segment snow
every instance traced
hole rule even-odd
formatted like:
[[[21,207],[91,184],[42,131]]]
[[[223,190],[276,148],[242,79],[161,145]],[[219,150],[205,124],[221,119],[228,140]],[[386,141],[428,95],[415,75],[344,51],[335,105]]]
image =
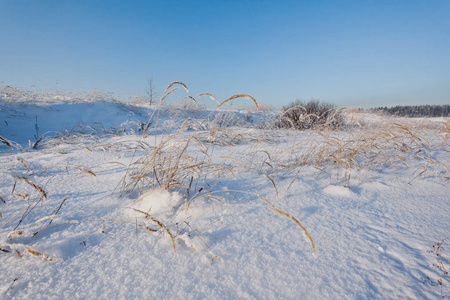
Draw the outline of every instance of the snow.
[[[322,191],[326,194],[332,195],[344,198],[345,197],[351,198],[355,196],[355,194],[348,188],[340,186],[332,186],[332,185],[327,187]]]
[[[177,210],[184,202],[182,195],[176,192],[171,193],[167,191],[163,190],[150,190],[144,194],[135,205],[131,207],[145,212],[154,214],[170,212],[171,211],[176,212]]]
[[[172,299],[294,299],[439,298],[441,289],[422,282],[427,276],[437,280],[440,274],[428,265],[433,264],[432,246],[450,234],[450,187],[444,178],[450,176],[442,166],[427,165],[428,170],[421,175],[423,162],[413,155],[405,156],[405,162],[372,169],[353,169],[350,184],[336,180],[336,171],[321,171],[315,166],[297,163],[296,167],[278,173],[273,170],[283,163],[296,164],[293,146],[305,151],[314,140],[313,133],[266,128],[268,117],[261,113],[232,112],[235,121],[223,125],[224,131],[211,132],[212,125],[204,127],[197,137],[208,147],[207,157],[215,164],[230,168],[233,172],[202,174],[186,193],[190,179],[168,191],[158,188],[121,193],[122,181],[129,170],[138,167],[137,158],[150,154],[161,141],[171,138],[171,147],[175,147],[194,131],[186,129],[181,135],[174,133],[187,117],[203,119],[212,112],[203,110],[161,109],[157,118],[153,107],[138,107],[117,103],[97,101],[84,103],[48,103],[44,105],[1,103],[0,108],[0,136],[15,143],[12,150],[0,143],[0,196],[6,203],[0,202],[0,253],[0,299],[116,299],[149,298]],[[442,143],[442,132],[428,125],[422,132],[431,145],[427,150],[434,161],[450,166],[449,143]],[[297,219],[312,237],[317,253],[316,258],[299,225],[271,209],[275,207]],[[371,125],[393,121],[381,116],[355,116]],[[42,198],[30,184],[16,177],[20,175],[46,190],[47,198]],[[150,134],[145,138],[138,128],[153,117]],[[40,135],[46,136],[35,149],[30,147],[35,141],[36,117]],[[194,146],[189,149],[190,159],[204,159]],[[450,281],[444,278],[444,291],[449,294]],[[443,251],[443,258],[448,267],[449,252]],[[28,207],[33,207],[21,221],[22,216]],[[437,124],[444,120],[423,120]],[[42,256],[32,254],[28,249],[39,252]],[[174,247],[169,232],[173,235]]]

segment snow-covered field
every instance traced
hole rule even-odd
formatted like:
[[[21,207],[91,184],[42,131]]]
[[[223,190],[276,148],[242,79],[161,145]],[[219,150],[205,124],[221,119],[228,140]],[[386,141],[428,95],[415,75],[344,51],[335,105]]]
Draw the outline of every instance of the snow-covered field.
[[[348,124],[342,130],[298,131],[269,127],[274,113],[192,110],[140,107],[102,101],[73,103],[61,102],[42,104],[0,102],[0,160],[0,299],[368,299],[432,299],[441,297],[441,287],[431,285],[441,278],[439,270],[432,267],[437,258],[432,246],[450,235],[449,140],[448,120],[393,119],[367,114],[347,114]],[[449,268],[450,249],[446,246],[440,256],[444,267]],[[450,280],[443,276],[443,294],[450,295]]]

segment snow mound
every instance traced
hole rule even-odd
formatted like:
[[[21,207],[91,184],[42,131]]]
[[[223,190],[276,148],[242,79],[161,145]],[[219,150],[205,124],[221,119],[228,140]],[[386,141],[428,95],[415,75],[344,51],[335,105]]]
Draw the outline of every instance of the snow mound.
[[[26,105],[0,103],[0,135],[8,139],[16,142],[24,146],[42,136],[58,136],[58,134],[81,132],[82,133],[93,133],[105,131],[112,132],[138,130],[138,124],[145,122],[148,117],[148,111],[141,108],[120,103],[101,101],[87,103],[68,103],[45,105],[26,104]]]
[[[351,198],[356,196],[349,188],[340,186],[328,186],[322,191],[326,194],[335,196]]]
[[[133,217],[142,217],[142,213],[137,212],[136,210],[141,211],[153,215],[172,215],[185,203],[185,199],[180,193],[176,192],[170,192],[165,190],[159,189],[153,189],[155,190],[150,190],[141,196],[136,203],[131,206],[132,210],[127,211],[128,216]]]

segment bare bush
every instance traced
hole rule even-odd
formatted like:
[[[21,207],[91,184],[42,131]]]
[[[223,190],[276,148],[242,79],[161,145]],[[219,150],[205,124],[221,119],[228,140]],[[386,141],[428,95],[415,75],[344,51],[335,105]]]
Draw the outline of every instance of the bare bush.
[[[280,128],[292,128],[302,130],[316,128],[319,126],[331,127],[335,128],[343,124],[343,117],[340,110],[336,108],[333,104],[328,103],[317,100],[311,100],[307,102],[296,100],[287,106],[283,107],[283,112],[277,121],[276,126]]]

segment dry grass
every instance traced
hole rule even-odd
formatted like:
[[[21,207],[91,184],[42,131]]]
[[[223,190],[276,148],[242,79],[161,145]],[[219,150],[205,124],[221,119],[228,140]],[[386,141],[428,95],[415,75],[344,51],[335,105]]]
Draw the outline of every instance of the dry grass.
[[[214,195],[214,189],[221,178],[227,175],[234,177],[233,166],[227,166],[221,161],[216,159],[212,154],[215,146],[228,140],[229,145],[239,143],[245,138],[241,135],[233,133],[227,129],[229,124],[236,124],[231,114],[216,114],[211,118],[216,111],[231,101],[241,98],[250,99],[258,110],[258,104],[254,98],[246,94],[236,94],[221,102],[202,120],[187,118],[177,131],[167,135],[156,137],[154,145],[147,145],[146,154],[135,159],[121,183],[121,193],[130,195],[137,190],[141,196],[147,191],[156,189],[186,191],[187,204],[181,208],[179,212],[188,210],[194,202],[200,199],[208,199],[216,201],[222,204],[218,208],[228,207],[237,205],[228,204],[226,197],[218,197]],[[257,206],[270,209],[280,215],[288,218],[299,226],[309,241],[315,255],[315,247],[310,235],[297,219],[285,212],[278,209],[262,196],[255,196],[270,206]],[[169,236],[175,249],[174,236],[169,229],[171,222],[165,224],[154,219],[147,212],[141,212]],[[174,85],[180,85],[188,92],[188,88],[180,82],[174,82],[168,86],[160,102],[166,99],[168,95],[175,91]],[[278,198],[278,192],[275,181],[271,177],[267,176],[274,188]],[[209,93],[202,93],[197,96],[208,96],[215,100],[218,100]],[[143,225],[138,225],[145,230],[154,231],[150,227]],[[188,97],[195,103],[195,97]],[[186,220],[177,222],[183,224]],[[239,205],[245,207],[249,205]]]
[[[428,283],[432,286],[440,287],[440,295],[442,300],[448,297],[448,295],[445,295],[445,287],[446,283],[450,283],[450,266],[448,266],[448,262],[447,255],[444,255],[445,250],[447,250],[448,243],[449,237],[447,237],[438,242],[434,243],[431,250],[426,251],[433,255],[433,262],[428,266],[431,268],[436,270],[439,275],[438,279],[428,277],[427,275],[426,278],[421,277],[421,279],[424,284]]]
[[[88,236],[84,241],[110,226],[136,223],[136,227],[153,234],[166,236],[175,252],[177,239],[181,239],[180,233],[186,228],[203,241],[199,230],[188,222],[195,216],[229,207],[255,207],[268,210],[296,224],[301,229],[315,256],[316,250],[312,237],[298,219],[273,205],[268,199],[276,198],[279,202],[283,191],[277,187],[277,180],[281,177],[287,177],[294,183],[305,167],[312,167],[329,177],[330,183],[349,186],[354,176],[362,171],[382,170],[388,168],[407,168],[411,158],[420,162],[415,176],[423,176],[428,174],[450,180],[450,169],[432,154],[437,147],[447,152],[450,131],[448,122],[413,122],[401,117],[382,123],[349,122],[336,127],[335,116],[332,112],[320,126],[306,126],[310,129],[302,132],[277,128],[266,129],[236,130],[245,123],[235,113],[221,111],[223,107],[235,100],[243,98],[252,101],[254,109],[259,110],[260,106],[254,98],[246,94],[236,94],[221,102],[211,94],[205,93],[183,98],[194,108],[198,106],[197,97],[208,97],[218,105],[203,118],[186,118],[178,128],[174,128],[175,120],[180,112],[174,109],[166,113],[168,97],[180,88],[189,93],[188,87],[181,82],[172,82],[166,89],[149,121],[141,127],[142,139],[136,142],[101,145],[95,135],[100,131],[80,123],[81,133],[62,136],[59,141],[76,144],[88,155],[96,151],[108,151],[112,153],[118,149],[134,152],[133,158],[119,186],[121,195],[144,194],[150,190],[162,189],[166,191],[183,193],[186,203],[178,207],[174,216],[167,220],[138,209],[127,207],[141,216],[118,220],[108,220],[108,224]],[[10,233],[10,240],[22,234],[18,227],[39,203],[43,204],[49,195],[42,185],[36,184],[32,167],[23,159],[17,158],[16,165],[28,175],[8,173],[15,180],[11,195],[25,199],[25,207],[0,227],[18,220],[18,224]],[[232,180],[240,171],[254,171],[265,176],[273,187],[274,197],[242,191],[226,191],[247,196],[258,201],[252,204],[232,202],[232,198],[219,188],[222,179]],[[34,232],[50,226],[79,222],[103,222],[107,220],[87,220],[52,222],[57,216],[62,218],[75,211],[58,214],[64,200],[55,213],[25,226],[25,230],[38,225],[44,226]],[[98,175],[88,168],[77,166],[64,166],[78,170],[73,176],[80,176],[81,172],[93,177]],[[219,157],[214,152],[218,146],[241,150]],[[20,252],[47,259],[45,255],[31,249],[23,248]],[[317,115],[305,113],[300,121],[312,124]],[[0,136],[0,142],[12,149],[14,145]],[[306,108],[296,107],[286,111],[306,112]],[[87,146],[79,143],[79,136],[92,144]],[[171,115],[172,119],[160,118],[162,113]],[[0,251],[12,251],[6,246],[1,246]],[[290,120],[289,128],[296,127],[294,121]],[[287,144],[293,136],[295,144]],[[188,246],[197,251],[195,247],[187,242]],[[429,133],[435,134],[432,141]],[[0,201],[6,203],[5,199],[0,197]],[[221,257],[217,254],[211,260]],[[218,204],[212,207],[209,203]],[[202,207],[205,203],[210,206]]]
[[[89,170],[85,168],[81,167],[76,167],[76,169],[82,172],[92,176],[94,177],[98,176],[96,174]]]
[[[92,236],[102,232],[110,226],[136,223],[136,227],[151,233],[167,236],[175,252],[177,239],[181,239],[180,234],[183,229],[174,223],[177,217],[182,218],[179,224],[189,228],[208,248],[207,243],[202,238],[201,233],[188,222],[192,217],[211,210],[193,208],[197,202],[200,206],[211,201],[221,204],[212,210],[228,207],[257,207],[270,210],[278,215],[287,218],[301,228],[315,255],[315,247],[311,237],[304,227],[295,217],[277,208],[263,196],[242,191],[233,191],[251,196],[263,204],[231,204],[226,195],[219,195],[217,189],[222,178],[233,178],[235,165],[224,164],[224,160],[213,155],[214,147],[258,143],[263,138],[233,129],[244,124],[243,117],[235,113],[222,111],[224,107],[239,99],[249,99],[253,104],[255,109],[259,111],[259,104],[252,96],[245,94],[235,94],[220,103],[210,92],[184,98],[194,109],[198,109],[197,97],[208,97],[216,103],[216,107],[208,112],[205,117],[199,119],[187,118],[175,130],[172,121],[178,117],[176,107],[168,112],[172,119],[167,119],[167,98],[180,88],[189,93],[187,86],[181,82],[172,82],[167,87],[148,123],[141,126],[142,140],[132,144],[100,145],[97,135],[105,131],[80,122],[76,127],[60,137],[45,140],[48,147],[66,143],[74,144],[85,150],[87,154],[100,150],[113,152],[119,148],[134,152],[134,158],[120,185],[121,194],[131,194],[135,191],[142,194],[149,190],[159,189],[181,192],[186,198],[186,204],[180,207],[173,219],[167,220],[156,218],[148,212],[132,208],[137,213],[143,216],[116,220],[65,220],[68,216],[85,210],[74,210],[63,213],[59,212],[67,197],[57,207],[52,214],[38,219],[28,218],[39,203],[43,206],[49,192],[31,178],[37,173],[23,158],[17,158],[16,164],[28,174],[8,173],[15,180],[11,195],[25,199],[24,208],[4,222],[0,228],[11,229],[6,234],[10,241],[31,231],[34,235],[46,228],[68,224],[87,222],[100,222],[104,225],[84,239],[83,243]],[[15,252],[21,256],[27,254],[49,260],[49,257],[31,248],[23,248]],[[68,175],[70,167],[90,176],[97,177],[96,173],[87,168],[79,166],[52,166],[52,168],[65,168]],[[8,101],[21,102],[34,97],[32,94],[19,98],[20,90],[15,90],[16,94],[8,94]],[[272,183],[277,199],[279,194],[275,180],[267,174],[267,179]],[[19,244],[9,244],[0,248],[8,252]],[[12,144],[2,137],[1,142],[12,149]],[[267,151],[262,158],[266,160],[270,155]],[[76,171],[68,180],[81,174]],[[79,140],[91,143],[89,145],[80,144]],[[66,181],[55,188],[64,188]],[[73,101],[69,99],[59,99],[69,102]],[[50,95],[47,99],[57,99]],[[48,169],[39,171],[41,175]],[[212,260],[221,256],[216,254]],[[189,245],[196,251],[194,244]],[[159,117],[164,112],[164,118]],[[27,189],[26,184],[33,190]],[[109,132],[114,135],[118,132]],[[142,156],[136,155],[145,152]]]
[[[11,149],[13,149],[12,146],[11,142],[10,142],[6,139],[0,136],[0,142],[5,145]]]
[[[201,179],[213,175],[217,175],[226,171],[230,172],[230,169],[212,162],[209,153],[210,148],[202,141],[202,134],[198,134],[204,129],[208,129],[210,137],[214,138],[220,130],[221,122],[217,116],[211,121],[211,117],[216,110],[233,100],[240,98],[246,98],[252,100],[257,108],[258,106],[256,100],[252,97],[246,94],[236,94],[223,101],[202,120],[189,118],[185,120],[177,131],[171,134],[161,137],[158,142],[155,134],[155,146],[150,146],[148,150],[151,154],[139,158],[134,162],[129,171],[122,181],[122,193],[126,192],[131,193],[137,188],[142,195],[144,190],[153,189],[158,187],[168,190],[172,187],[179,186],[189,189]],[[175,91],[178,87],[173,88],[174,85],[180,85],[189,93],[187,86],[180,82],[173,82],[168,85],[160,103],[162,103],[169,95]],[[210,93],[203,93],[198,96],[203,96],[207,95],[215,99]],[[186,131],[194,131],[187,135]],[[190,97],[194,101],[196,101],[194,97]]]
[[[0,246],[0,251],[5,252],[3,253],[17,254],[18,257],[21,258],[25,255],[23,254],[28,254],[32,256],[41,258],[48,261],[52,261],[54,260],[50,257],[27,246],[20,244],[11,244],[7,243],[9,244],[4,244]]]
[[[46,200],[47,198],[47,193],[44,189],[44,188],[34,182],[30,180],[27,176],[19,174],[13,174],[15,173],[9,175],[13,176],[12,177],[20,181],[24,181],[25,182],[38,192],[39,195],[42,201]]]
[[[348,125],[341,130],[314,130],[302,135],[306,138],[301,143],[284,150],[286,154],[272,155],[274,159],[269,161],[270,166],[277,166],[270,171],[285,176],[293,175],[295,179],[300,174],[303,167],[313,166],[330,177],[330,183],[349,186],[352,175],[356,171],[371,171],[389,168],[408,167],[407,160],[413,158],[421,164],[418,171],[419,176],[425,173],[436,175],[449,181],[450,171],[447,165],[436,160],[431,152],[436,149],[448,151],[446,127],[441,125],[441,133],[437,130],[407,127],[407,124],[393,123],[388,122],[375,125]],[[434,140],[433,144],[429,141],[430,133],[434,133]],[[435,141],[440,135],[444,142],[439,144]]]
[[[285,212],[278,209],[274,207],[269,208],[276,213],[286,217],[291,220],[300,227],[305,236],[306,239],[310,242],[314,255],[315,256],[316,256],[316,252],[315,245],[311,237],[304,227],[302,225],[297,219]]]

